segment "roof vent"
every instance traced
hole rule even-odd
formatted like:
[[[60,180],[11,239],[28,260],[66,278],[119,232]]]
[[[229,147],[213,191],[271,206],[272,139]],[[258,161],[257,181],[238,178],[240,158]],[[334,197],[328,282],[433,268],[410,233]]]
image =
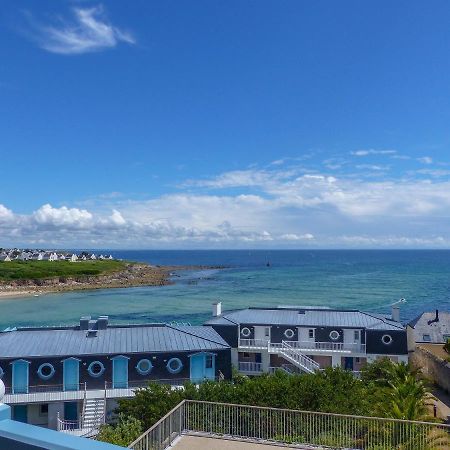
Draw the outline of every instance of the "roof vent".
[[[96,330],[91,329],[87,331],[86,337],[90,338],[91,337],[97,337],[97,330]]]
[[[109,318],[108,316],[99,316],[97,322],[97,329],[99,330],[103,330],[107,329]]]
[[[89,316],[85,316],[80,318],[80,330],[88,330],[89,326],[89,322],[91,319],[91,317]]]

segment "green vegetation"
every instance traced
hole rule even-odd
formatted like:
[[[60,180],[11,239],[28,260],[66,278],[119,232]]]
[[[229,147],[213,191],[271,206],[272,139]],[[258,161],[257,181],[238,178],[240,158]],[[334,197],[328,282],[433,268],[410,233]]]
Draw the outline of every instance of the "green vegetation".
[[[98,260],[94,261],[79,261],[75,262],[63,261],[22,261],[0,262],[0,282],[10,282],[22,280],[36,280],[59,277],[63,282],[64,278],[72,277],[95,276],[115,272],[124,269],[127,263],[122,261],[112,260]]]
[[[115,444],[121,446],[126,447],[141,435],[143,431],[141,423],[133,417],[125,417],[124,415],[120,415],[115,425],[106,425],[102,427],[96,439],[102,441]]]
[[[169,386],[150,382],[148,387],[137,391],[134,398],[120,400],[117,411],[118,417],[137,420],[144,430],[149,428],[174,407],[183,399],[251,405],[356,415],[373,416],[414,420],[432,420],[427,416],[426,402],[426,389],[417,372],[408,365],[402,364],[395,364],[386,359],[367,365],[363,370],[361,379],[355,378],[352,373],[339,368],[329,368],[315,374],[288,375],[280,371],[274,374],[251,378],[238,375],[230,382],[206,382],[198,386],[190,383],[186,383],[183,390],[174,390]],[[407,441],[394,448],[414,450],[416,443]],[[330,446],[335,438],[330,430]],[[121,418],[116,426],[120,435]],[[431,444],[425,448],[441,448]],[[117,443],[120,441],[108,440],[108,442]],[[102,433],[101,438],[106,438]]]

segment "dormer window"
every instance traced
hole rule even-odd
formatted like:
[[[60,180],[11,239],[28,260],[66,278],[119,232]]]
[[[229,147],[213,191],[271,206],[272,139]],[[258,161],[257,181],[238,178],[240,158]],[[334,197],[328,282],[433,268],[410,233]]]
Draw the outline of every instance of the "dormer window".
[[[428,334],[424,334],[423,337],[423,341],[426,342],[431,342],[431,336]]]

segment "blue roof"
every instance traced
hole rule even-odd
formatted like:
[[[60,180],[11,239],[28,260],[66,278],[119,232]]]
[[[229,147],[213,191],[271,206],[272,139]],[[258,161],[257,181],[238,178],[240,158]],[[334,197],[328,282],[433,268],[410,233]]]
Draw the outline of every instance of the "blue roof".
[[[70,328],[40,329],[22,329],[0,333],[0,358],[8,358],[47,357],[52,356],[62,357],[66,356],[87,355],[144,353],[161,352],[192,351],[211,351],[229,348],[228,344],[210,327],[198,326],[172,326],[161,324],[149,324],[151,325],[127,326],[109,326],[103,330],[97,330],[95,336],[88,336],[87,330],[81,330],[77,327]]]
[[[228,312],[224,312],[221,316],[212,318],[206,322],[206,325],[230,325],[234,324],[267,325],[303,326],[308,327],[335,327],[389,330],[404,329],[403,325],[399,322],[392,320],[390,316],[363,312],[356,310],[343,310],[323,308],[305,307],[300,307],[294,308],[250,308]]]

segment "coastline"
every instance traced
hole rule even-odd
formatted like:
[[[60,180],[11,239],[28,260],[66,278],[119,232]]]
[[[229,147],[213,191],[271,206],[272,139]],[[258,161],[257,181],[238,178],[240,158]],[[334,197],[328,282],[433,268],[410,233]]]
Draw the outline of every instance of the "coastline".
[[[21,297],[37,296],[52,293],[86,290],[111,289],[145,286],[160,286],[171,285],[175,283],[171,278],[174,272],[180,271],[220,269],[226,268],[222,266],[185,265],[181,266],[155,266],[144,263],[129,263],[124,270],[107,274],[96,276],[70,277],[63,280],[57,277],[34,280],[19,280],[13,283],[0,283],[0,300]]]

